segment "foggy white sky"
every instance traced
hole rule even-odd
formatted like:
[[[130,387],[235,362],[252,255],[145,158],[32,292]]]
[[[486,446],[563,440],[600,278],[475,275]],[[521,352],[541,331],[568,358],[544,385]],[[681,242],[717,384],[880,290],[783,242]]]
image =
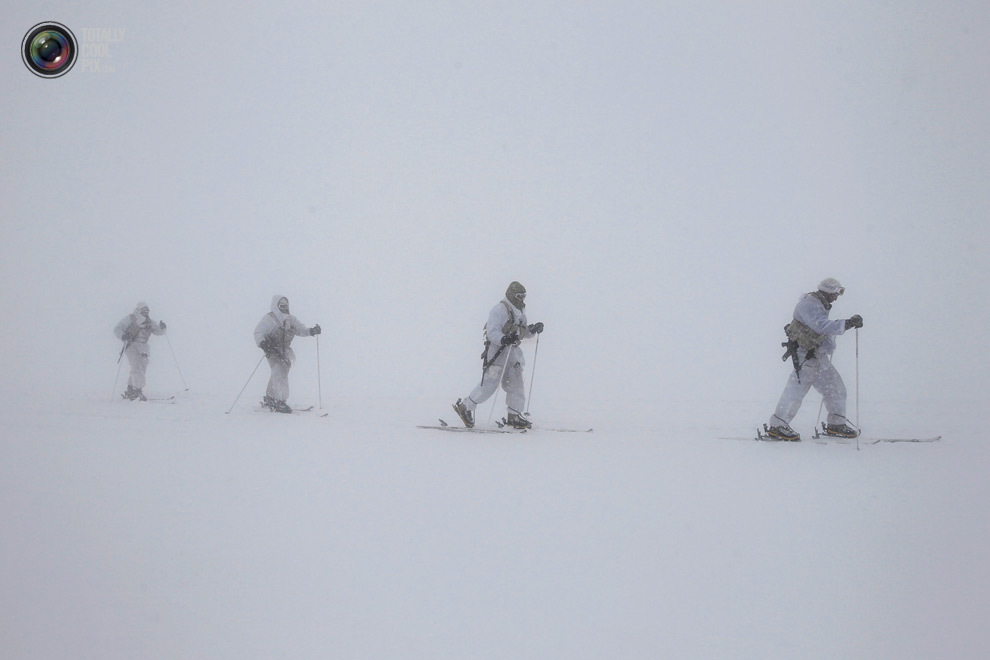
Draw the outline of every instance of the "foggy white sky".
[[[324,388],[392,398],[413,390],[435,394],[440,407],[469,390],[477,376],[481,324],[510,280],[528,286],[531,319],[545,321],[538,376],[543,391],[607,401],[674,398],[755,399],[770,412],[787,375],[778,344],[796,298],[828,275],[849,287],[833,315],[863,314],[867,324],[860,336],[864,395],[878,399],[984,397],[988,382],[981,336],[989,320],[986,281],[990,9],[978,2],[739,3],[709,2],[310,3],[296,7],[255,7],[226,2],[148,7],[102,0],[94,4],[19,2],[3,9],[0,30],[7,54],[0,62],[0,219],[0,305],[8,313],[0,337],[7,392],[110,391],[118,347],[111,327],[141,299],[169,324],[171,341],[192,389],[236,393],[259,356],[250,334],[274,293],[286,294],[303,323],[321,323]],[[79,33],[87,27],[124,28],[124,41],[111,45],[113,73],[75,70],[53,81],[28,73],[15,49],[31,25],[55,19]],[[174,387],[167,344],[154,340],[150,382]],[[294,391],[315,371],[313,343],[300,338]],[[852,336],[840,340],[836,361],[849,383],[853,356]]]

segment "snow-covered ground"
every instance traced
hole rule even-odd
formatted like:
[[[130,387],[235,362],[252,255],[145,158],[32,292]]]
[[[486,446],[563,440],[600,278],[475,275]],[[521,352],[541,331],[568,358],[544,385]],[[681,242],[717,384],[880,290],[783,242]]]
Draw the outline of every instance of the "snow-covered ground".
[[[833,658],[908,659],[984,657],[990,638],[985,625],[990,589],[987,467],[990,448],[966,403],[873,404],[865,437],[944,437],[938,443],[766,443],[723,438],[749,435],[734,420],[752,418],[760,403],[737,402],[704,424],[656,419],[639,404],[602,409],[570,400],[533,413],[537,424],[594,427],[593,433],[459,434],[414,428],[451,415],[446,401],[407,399],[390,403],[325,396],[323,409],[289,416],[255,410],[260,378],[228,415],[232,395],[179,392],[175,404],[110,401],[108,396],[69,399],[61,404],[21,401],[1,409],[0,511],[3,597],[0,606],[4,658]],[[795,425],[807,433],[814,422],[818,398],[811,394]],[[683,413],[711,410],[705,402],[678,402]]]

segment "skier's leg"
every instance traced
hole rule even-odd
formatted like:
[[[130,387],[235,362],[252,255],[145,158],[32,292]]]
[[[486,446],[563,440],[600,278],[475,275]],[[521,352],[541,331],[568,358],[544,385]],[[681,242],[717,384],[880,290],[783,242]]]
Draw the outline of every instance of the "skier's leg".
[[[128,381],[128,385],[137,390],[141,390],[145,386],[146,380],[146,372],[149,361],[148,354],[142,350],[139,346],[132,344],[127,350],[127,355],[130,368],[130,373]]]
[[[268,356],[266,358],[270,368],[270,376],[266,388],[266,396],[269,398],[274,398],[275,386],[276,358]]]
[[[779,400],[774,413],[771,417],[768,426],[773,427],[783,425],[789,426],[802,404],[803,400],[816,378],[815,374],[817,370],[817,360],[811,360],[802,365],[800,378],[796,371],[792,371]]]
[[[286,401],[289,393],[288,382],[288,366],[284,360],[280,358],[272,356],[267,358],[271,371],[270,377],[266,389],[266,395],[276,401]]]
[[[502,387],[506,394],[506,399],[507,411],[511,414],[522,415],[525,408],[525,399],[524,380],[522,372],[522,367],[519,362],[515,362],[506,371],[502,379]]]
[[[818,377],[815,382],[815,389],[822,394],[825,408],[828,412],[827,425],[839,425],[847,423],[846,414],[847,391],[842,378],[828,359],[822,359]]]
[[[272,374],[273,378],[273,397],[280,402],[287,402],[289,394],[289,387],[288,374],[292,364],[287,360],[276,360],[276,365],[274,365]]]
[[[477,385],[463,402],[466,408],[473,413],[478,405],[482,403],[492,396],[495,392],[501,379],[503,366],[498,364],[493,364],[488,369],[484,376],[483,381]]]
[[[525,404],[525,394],[521,361],[513,361],[507,370],[502,382],[502,386],[506,393],[506,401],[507,411],[506,422],[509,426],[523,430],[531,428],[532,424],[524,417],[523,412]]]
[[[129,367],[129,375],[127,383],[129,390],[133,389],[135,380],[139,378],[137,371],[137,364],[139,356],[133,345],[126,347],[125,352]]]

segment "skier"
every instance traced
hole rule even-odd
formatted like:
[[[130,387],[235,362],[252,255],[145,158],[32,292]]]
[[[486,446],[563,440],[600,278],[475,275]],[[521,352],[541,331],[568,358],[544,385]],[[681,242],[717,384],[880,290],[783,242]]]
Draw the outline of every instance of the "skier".
[[[507,415],[506,423],[513,427],[523,429],[531,427],[531,423],[522,414],[525,402],[523,373],[524,359],[519,343],[522,339],[531,337],[542,332],[544,328],[543,322],[527,325],[525,306],[526,288],[515,280],[508,287],[503,298],[491,309],[485,329],[485,349],[482,354],[483,366],[482,380],[464,400],[459,399],[452,405],[466,427],[473,429],[475,408],[494,394],[500,382],[506,394]]]
[[[791,323],[784,327],[789,341],[783,344],[787,349],[783,359],[792,358],[795,369],[790,375],[776,408],[767,426],[767,435],[781,440],[798,441],[801,437],[790,426],[802,403],[804,397],[812,386],[823,395],[823,401],[828,414],[825,430],[827,435],[851,438],[858,436],[859,431],[851,426],[845,416],[847,394],[843,381],[831,362],[831,357],[836,347],[834,337],[851,328],[863,328],[863,318],[858,314],[846,319],[829,320],[829,313],[833,304],[846,290],[835,278],[825,278],[818,286],[817,290],[803,295],[795,307]]]
[[[312,336],[321,334],[321,329],[318,324],[309,329],[289,313],[289,301],[285,296],[276,295],[272,297],[271,310],[263,316],[256,327],[254,334],[256,344],[263,350],[270,366],[271,372],[265,396],[261,404],[275,412],[291,413],[292,409],[286,402],[289,394],[288,373],[295,359],[295,355],[290,346],[294,336]]]
[[[130,367],[130,372],[127,389],[122,395],[124,399],[145,401],[146,397],[143,392],[150,352],[148,342],[151,335],[164,335],[166,330],[166,325],[163,321],[155,322],[150,319],[150,310],[147,304],[143,302],[138,302],[134,311],[126,316],[115,326],[114,333],[116,337],[124,342],[121,352],[121,356],[126,353]]]

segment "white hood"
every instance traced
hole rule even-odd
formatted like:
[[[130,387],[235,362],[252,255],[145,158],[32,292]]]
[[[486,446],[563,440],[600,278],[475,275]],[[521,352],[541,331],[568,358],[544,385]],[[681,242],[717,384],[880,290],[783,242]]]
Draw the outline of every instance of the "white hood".
[[[280,326],[284,326],[286,320],[290,314],[281,312],[278,307],[280,301],[285,299],[288,305],[288,300],[285,296],[279,295],[273,295],[271,302],[271,312],[279,323]]]

